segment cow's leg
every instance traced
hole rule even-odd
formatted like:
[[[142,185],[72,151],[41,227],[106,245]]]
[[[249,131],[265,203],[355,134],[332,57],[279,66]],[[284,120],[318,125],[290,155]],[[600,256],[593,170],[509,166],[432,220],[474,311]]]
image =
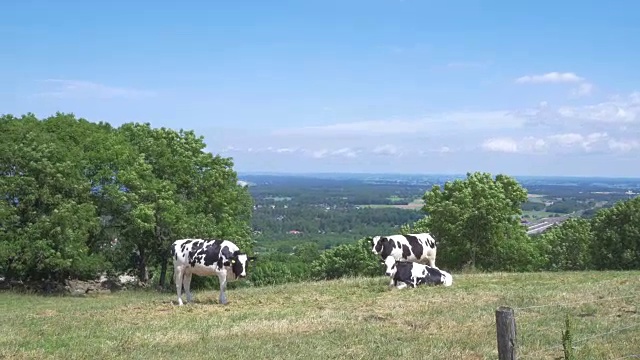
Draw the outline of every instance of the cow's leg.
[[[184,273],[183,284],[187,299],[187,303],[193,302],[192,301],[192,294],[190,290],[190,284],[192,277],[192,273],[188,271]]]
[[[429,265],[430,267],[437,268],[435,264],[437,251],[436,252],[435,248],[431,256],[428,257]]]
[[[183,275],[184,269],[180,266],[174,268],[174,279],[176,286],[177,296],[179,305],[182,306],[183,304],[181,296],[182,287],[183,283]]]
[[[219,273],[218,275],[220,286],[219,302],[224,305],[227,304],[227,300],[225,292],[227,282],[226,273]]]
[[[399,282],[396,286],[397,289],[403,289],[407,288],[408,285],[404,282]]]

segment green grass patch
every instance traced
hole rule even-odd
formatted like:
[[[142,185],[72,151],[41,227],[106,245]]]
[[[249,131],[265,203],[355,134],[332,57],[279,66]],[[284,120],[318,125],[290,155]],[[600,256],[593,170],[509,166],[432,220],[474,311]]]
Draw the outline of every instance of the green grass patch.
[[[561,337],[566,312],[573,316],[575,355],[581,359],[612,359],[640,352],[640,316],[638,312],[640,288],[640,271],[627,272],[579,272],[512,274],[503,273],[454,275],[454,286],[396,290],[387,290],[385,278],[362,278],[229,290],[227,295],[230,302],[226,307],[217,303],[217,289],[194,292],[196,303],[177,307],[175,294],[137,291],[91,296],[85,298],[53,297],[0,293],[0,359],[175,359],[187,356],[195,358],[270,359],[308,358],[313,359],[364,358],[497,359],[494,310],[502,304],[516,308],[552,304],[570,304],[544,307],[516,309],[519,352],[522,356],[530,354],[536,359],[553,359],[562,356]],[[620,331],[615,330],[631,326],[635,327]],[[602,299],[627,297],[608,301]],[[610,335],[597,335],[613,331]]]

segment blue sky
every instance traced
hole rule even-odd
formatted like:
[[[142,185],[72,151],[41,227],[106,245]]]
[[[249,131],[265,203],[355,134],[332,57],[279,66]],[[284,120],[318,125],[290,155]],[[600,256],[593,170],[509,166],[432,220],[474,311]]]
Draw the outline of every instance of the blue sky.
[[[0,74],[0,113],[19,115],[30,111],[43,118],[61,110],[94,121],[108,121],[116,126],[129,121],[150,122],[153,126],[192,129],[205,136],[209,151],[233,157],[238,171],[434,173],[461,173],[477,170],[522,175],[640,176],[640,21],[640,2],[624,1],[508,1],[344,0],[268,1],[98,2],[21,0],[2,2]]]

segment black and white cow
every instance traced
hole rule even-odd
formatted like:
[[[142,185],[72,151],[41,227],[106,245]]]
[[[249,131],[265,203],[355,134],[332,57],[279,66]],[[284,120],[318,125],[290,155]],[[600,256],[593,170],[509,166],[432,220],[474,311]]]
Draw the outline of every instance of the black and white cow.
[[[190,289],[191,275],[208,276],[216,275],[219,279],[220,287],[219,301],[222,305],[227,303],[225,292],[227,281],[246,277],[247,263],[255,259],[240,251],[237,245],[228,240],[181,239],[174,242],[171,249],[174,267],[174,273],[179,305],[183,305],[181,294],[183,285],[187,298],[187,302],[191,302],[192,296]]]
[[[428,264],[430,267],[437,268],[435,264],[437,248],[435,239],[428,233],[419,233],[415,234],[400,234],[385,236],[376,236],[371,239],[372,245],[372,252],[380,256],[386,267],[385,275],[390,276],[391,268],[396,261],[406,260],[407,261],[414,261],[423,264]]]
[[[391,278],[392,284],[399,289],[403,289],[409,286],[414,288],[420,285],[435,286],[439,285],[450,286],[452,285],[452,278],[451,274],[443,270],[437,268],[411,261],[395,261],[391,267],[389,275]]]

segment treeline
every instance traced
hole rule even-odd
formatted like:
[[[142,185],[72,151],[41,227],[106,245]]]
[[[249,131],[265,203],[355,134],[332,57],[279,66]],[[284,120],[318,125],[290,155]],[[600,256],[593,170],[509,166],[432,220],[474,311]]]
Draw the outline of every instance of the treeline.
[[[222,237],[234,240],[244,249],[251,252],[250,227],[252,200],[246,188],[238,186],[232,160],[205,152],[205,142],[192,131],[153,128],[148,124],[128,123],[116,128],[107,123],[94,123],[66,114],[58,114],[41,120],[30,114],[19,117],[8,115],[0,116],[0,174],[0,240],[0,274],[9,279],[58,281],[67,278],[95,278],[99,272],[118,273],[134,271],[143,282],[149,281],[150,271],[157,274],[160,285],[166,282],[170,243],[180,237]]]
[[[276,204],[281,207],[284,203],[290,206],[298,206],[311,204],[343,207],[363,204],[368,205],[406,205],[424,193],[425,186],[390,184],[372,184],[354,179],[329,179],[281,176],[247,176],[242,177],[248,181],[255,181],[255,185],[249,188],[256,204],[261,205],[269,205]]]
[[[305,234],[342,234],[365,235],[382,231],[389,231],[404,224],[415,221],[423,216],[417,211],[410,211],[394,208],[369,208],[365,207],[357,209],[331,208],[308,206],[293,206],[285,208],[262,208],[254,211],[252,223],[254,229],[266,236],[272,236],[281,237],[281,235],[291,231],[301,232]]]
[[[591,209],[597,206],[596,201],[592,199],[586,200],[567,199],[565,200],[556,200],[550,205],[544,205],[546,203],[529,201],[522,204],[521,209],[524,211],[545,211],[550,213],[567,214],[573,213],[578,211]]]

